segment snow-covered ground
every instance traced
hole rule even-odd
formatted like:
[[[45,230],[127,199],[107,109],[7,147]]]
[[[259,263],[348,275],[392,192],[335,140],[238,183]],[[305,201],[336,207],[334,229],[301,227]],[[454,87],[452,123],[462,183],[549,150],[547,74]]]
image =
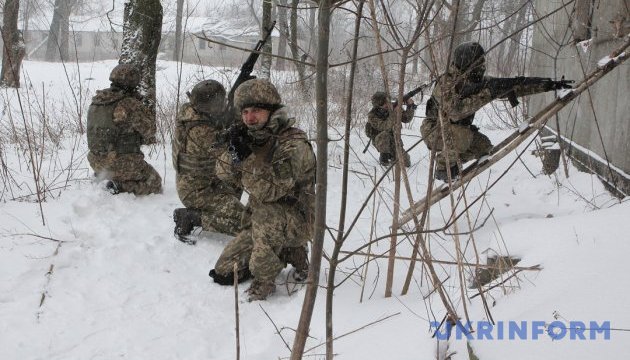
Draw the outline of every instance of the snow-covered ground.
[[[46,137],[46,146],[35,146],[43,185],[51,189],[40,208],[35,195],[29,149],[4,142],[0,145],[3,179],[0,208],[0,359],[236,359],[235,289],[213,284],[207,274],[230,237],[204,233],[196,246],[185,245],[172,237],[172,210],[180,205],[175,189],[167,129],[162,134],[165,143],[143,149],[164,180],[164,194],[139,197],[127,194],[112,196],[89,178],[91,173],[85,157],[87,146],[85,136],[73,135],[95,89],[108,86],[107,76],[115,62],[72,64],[67,65],[25,62],[26,77],[19,98],[14,90],[2,89],[2,140],[11,139],[14,127],[22,137],[25,122],[38,131],[29,136]],[[493,321],[539,322],[610,322],[611,328],[630,329],[630,311],[625,304],[627,277],[624,268],[630,248],[630,203],[610,196],[596,178],[569,166],[569,178],[560,170],[552,177],[542,175],[540,160],[526,150],[521,161],[517,159],[509,172],[470,210],[474,241],[466,233],[470,227],[465,215],[458,222],[459,239],[465,261],[475,263],[475,249],[483,263],[487,255],[499,254],[520,257],[522,267],[540,265],[541,271],[526,270],[488,292],[486,298]],[[409,260],[396,260],[392,298],[384,298],[387,259],[370,262],[366,277],[362,280],[364,256],[353,256],[339,266],[338,282],[350,276],[335,292],[334,312],[335,352],[340,359],[427,359],[455,351],[454,359],[467,359],[466,340],[436,341],[430,328],[430,321],[441,321],[446,311],[427,280],[426,272],[417,265],[408,295],[400,296]],[[287,269],[277,279],[278,291],[265,302],[244,302],[245,283],[239,289],[241,359],[276,359],[289,357],[305,291],[286,284]],[[595,340],[587,340],[553,339],[545,334],[535,341],[530,331],[527,340],[474,339],[470,342],[479,359],[567,359],[620,358],[627,349],[630,332],[612,330],[608,341],[600,333]],[[373,174],[383,174],[373,150],[361,155],[365,140],[360,127],[353,131],[348,213],[348,225],[361,207],[371,187]],[[390,175],[382,184],[374,207],[370,200],[343,248],[350,252],[369,241],[372,211],[376,212],[375,238],[389,232],[394,184]],[[462,302],[462,290],[470,299],[478,290],[461,288],[456,265],[435,265],[458,314],[475,322],[489,320],[479,296]],[[341,189],[341,142],[331,142],[327,222],[332,232],[337,228]],[[320,289],[307,346],[309,358],[324,358],[325,321],[324,288]],[[177,65],[170,62],[158,63],[159,110],[168,114],[177,86]],[[412,164],[409,173],[414,200],[420,199],[426,191],[428,164],[427,150],[422,143],[411,151]],[[465,198],[471,202],[516,159],[516,153],[483,174],[468,187]],[[450,261],[456,259],[455,238],[440,231],[429,235],[433,258]],[[227,83],[229,79],[222,71],[184,65],[182,92],[203,77],[216,76]],[[429,219],[429,229],[440,229],[451,212],[449,199],[432,208]],[[420,119],[404,130],[404,142],[408,146],[418,140]],[[385,254],[390,245],[387,239],[371,247],[373,254]],[[506,131],[485,129],[495,144],[507,135]],[[410,257],[410,244],[404,239],[397,250],[400,257]],[[313,121],[308,114],[295,114],[306,128]],[[320,282],[325,283],[328,268],[325,260]],[[333,244],[328,236],[325,247],[329,255]],[[331,129],[331,138],[338,138],[339,129]],[[469,282],[471,268],[463,271]],[[402,208],[409,207],[405,195]]]

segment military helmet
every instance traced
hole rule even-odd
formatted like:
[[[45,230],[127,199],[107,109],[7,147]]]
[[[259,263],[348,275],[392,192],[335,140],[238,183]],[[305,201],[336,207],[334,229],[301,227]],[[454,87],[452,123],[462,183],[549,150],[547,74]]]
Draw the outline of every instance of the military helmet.
[[[382,91],[378,91],[373,94],[371,98],[371,102],[374,107],[381,106],[382,106],[388,101],[388,97],[389,97],[387,93]]]
[[[459,70],[463,72],[469,70],[472,66],[476,67],[485,63],[485,57],[484,59],[485,52],[483,48],[479,43],[475,42],[467,42],[459,45],[455,48],[453,55],[453,60],[452,64]]]
[[[225,100],[226,91],[222,84],[214,80],[204,80],[195,85],[189,94],[189,99],[191,104],[195,110],[206,113],[219,113],[223,111]]]
[[[134,88],[138,86],[140,82],[140,71],[135,65],[131,64],[119,64],[111,71],[109,79],[114,85],[127,88]]]
[[[255,107],[272,111],[274,111],[282,107],[281,101],[282,103],[281,97],[276,88],[271,82],[265,79],[253,79],[243,82],[236,90],[234,96],[234,104],[239,111],[248,107]]]

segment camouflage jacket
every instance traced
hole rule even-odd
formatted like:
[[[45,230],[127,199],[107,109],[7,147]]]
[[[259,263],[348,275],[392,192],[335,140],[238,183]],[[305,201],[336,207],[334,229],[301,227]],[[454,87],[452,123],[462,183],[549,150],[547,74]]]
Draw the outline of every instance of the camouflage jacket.
[[[373,107],[368,114],[368,120],[365,129],[366,135],[371,139],[373,139],[383,131],[392,131],[396,120],[396,109],[390,114],[389,110],[383,107]],[[408,123],[413,120],[414,110],[412,106],[407,106],[406,110],[403,111],[401,121],[404,123]]]
[[[202,182],[206,183],[216,178],[215,173],[216,159],[221,155],[224,149],[214,147],[218,133],[224,128],[220,119],[214,119],[198,112],[188,103],[182,105],[177,117],[172,142],[172,161],[178,177],[188,175],[197,182]]]
[[[217,164],[217,176],[222,180],[242,184],[243,188],[249,195],[250,206],[254,209],[257,204],[266,203],[284,202],[290,205],[297,203],[301,210],[307,213],[311,213],[314,205],[314,191],[316,162],[314,153],[305,133],[301,130],[292,126],[296,120],[287,118],[283,108],[274,112],[269,122],[280,119],[283,124],[273,136],[261,147],[252,147],[253,152],[238,165],[233,165],[229,152],[224,152]]]
[[[430,98],[427,102],[426,109],[426,121],[437,121],[440,108],[444,111],[451,123],[457,123],[461,125],[471,125],[475,112],[484,106],[497,98],[489,88],[483,88],[476,93],[465,96],[461,95],[462,90],[466,83],[463,75],[456,69],[452,69],[447,73],[443,74],[438,80]],[[519,97],[549,91],[550,89],[548,84],[540,83],[533,83],[526,85],[517,85],[512,89],[515,95]],[[487,82],[492,77],[484,77],[483,82]]]
[[[87,133],[90,150],[94,152],[104,152],[105,147],[109,151],[115,151],[123,153],[130,152],[139,152],[140,145],[155,143],[156,127],[155,118],[147,107],[140,101],[138,93],[130,93],[113,87],[101,90],[97,90],[96,95],[92,98],[92,102],[88,111],[87,125],[88,129]],[[132,147],[135,151],[129,151]]]

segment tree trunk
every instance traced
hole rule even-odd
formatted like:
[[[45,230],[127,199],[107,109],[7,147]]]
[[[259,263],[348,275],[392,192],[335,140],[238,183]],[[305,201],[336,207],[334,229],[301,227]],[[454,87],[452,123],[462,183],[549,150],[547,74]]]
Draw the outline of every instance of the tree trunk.
[[[47,43],[45,59],[50,62],[59,60],[60,38],[60,29],[62,5],[65,0],[55,0],[55,3]]]
[[[123,40],[120,60],[119,63],[128,63],[135,64],[141,71],[141,79],[139,87],[139,91],[143,99],[143,103],[149,107],[155,115],[156,107],[156,86],[155,82],[157,53],[161,38],[161,31],[163,10],[159,0],[129,0],[125,5],[124,9],[123,32]]]
[[[23,34],[27,34],[29,29],[29,21],[31,13],[31,0],[23,0],[22,13],[21,20],[22,18],[22,28]]]
[[[574,15],[573,28],[574,34],[573,32],[574,41],[577,42],[583,41],[588,39],[591,37],[592,11],[594,4],[594,0],[576,0],[574,7],[575,10]]]
[[[277,1],[276,5],[278,17],[278,23],[279,37],[277,54],[282,57],[286,57],[287,49],[287,40],[289,32],[287,14],[287,0],[275,0]],[[285,70],[285,65],[286,61],[281,58],[276,58],[276,69],[281,70]]]
[[[25,54],[25,46],[22,34],[17,27],[19,8],[19,0],[6,0],[3,10],[3,25],[2,30],[3,50],[2,67],[0,76],[0,80],[3,86],[18,88],[20,87],[20,72],[21,64]]]
[[[182,45],[182,30],[183,14],[184,0],[177,0],[176,19],[176,27],[175,32],[174,47],[172,59],[174,61],[181,61]]]
[[[309,45],[307,51],[308,55],[313,59],[317,58],[317,53],[318,49],[315,43],[316,39],[315,34],[317,34],[317,28],[316,24],[317,10],[314,6],[313,8],[309,10],[309,28],[310,32],[309,39]]]
[[[345,120],[342,186],[342,194],[338,230],[334,247],[329,262],[330,263],[326,290],[326,360],[332,360],[334,357],[334,348],[333,339],[334,335],[333,326],[333,312],[336,270],[338,265],[339,257],[344,240],[345,232],[345,221],[347,206],[347,196],[349,167],[350,141],[352,122],[352,108],[354,85],[357,63],[358,45],[360,37],[360,30],[364,1],[360,1],[357,6],[352,53],[346,103]]]
[[[302,359],[312,317],[319,284],[320,271],[326,225],[327,170],[328,148],[327,117],[328,109],[327,92],[328,58],[330,21],[332,9],[332,0],[320,0],[319,9],[318,55],[316,69],[316,82],[315,86],[317,107],[317,120],[316,124],[317,132],[316,140],[317,148],[316,192],[315,209],[315,228],[309,272],[303,305],[290,359],[295,360]]]
[[[272,63],[272,48],[273,38],[274,37],[270,36],[268,41],[264,45],[262,51],[260,73],[261,78],[269,79]],[[271,27],[272,20],[271,19],[272,8],[272,4],[271,0],[263,0],[262,7],[263,5],[262,25],[261,34],[261,38],[266,31]]]
[[[59,32],[59,50],[60,60],[63,62],[68,61],[69,57],[69,52],[70,24],[69,20],[74,2],[73,0],[64,0],[61,5],[60,13]]]
[[[290,21],[290,49],[292,54],[292,58],[295,60],[295,64],[298,75],[298,79],[301,90],[304,95],[308,94],[308,90],[306,86],[305,71],[305,65],[299,61],[301,60],[301,55],[299,54],[298,37],[298,20],[297,11],[299,3],[299,0],[292,0],[291,6]]]

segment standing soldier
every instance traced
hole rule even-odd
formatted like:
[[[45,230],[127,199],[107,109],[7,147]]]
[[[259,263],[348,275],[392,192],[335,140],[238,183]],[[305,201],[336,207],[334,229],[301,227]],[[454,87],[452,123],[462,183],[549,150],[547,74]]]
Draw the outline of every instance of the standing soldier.
[[[390,113],[388,106],[390,99],[386,92],[378,91],[372,95],[371,100],[373,107],[369,112],[365,130],[366,134],[380,154],[379,161],[382,166],[389,166],[396,158],[394,131],[393,130],[396,119],[396,109],[394,106],[394,111]],[[403,110],[401,122],[408,123],[412,121],[414,116],[414,112],[417,106],[414,102],[410,97],[406,102],[406,110]],[[408,168],[410,165],[409,153],[404,153],[404,165]]]
[[[235,106],[240,110],[244,128],[246,141],[231,144],[232,154],[225,152],[217,164],[217,174],[220,178],[241,184],[250,197],[242,225],[243,229],[225,248],[210,275],[220,285],[233,285],[233,265],[238,264],[238,282],[243,281],[253,275],[254,279],[248,291],[250,301],[266,299],[275,289],[275,278],[286,264],[291,264],[295,269],[296,281],[305,280],[308,272],[307,243],[313,233],[315,166],[315,156],[304,132],[293,126],[296,119],[288,118],[277,89],[268,80],[254,79],[242,83],[235,92]]]
[[[421,126],[421,133],[428,148],[437,152],[435,178],[447,182],[447,161],[448,161],[451,178],[457,178],[459,171],[458,162],[463,163],[474,159],[478,159],[490,153],[492,142],[472,123],[477,110],[497,98],[508,98],[514,107],[517,103],[516,97],[571,87],[569,80],[554,81],[548,78],[523,77],[507,78],[494,78],[485,76],[485,51],[479,43],[467,42],[456,47],[453,54],[453,60],[448,72],[440,77],[426,106],[426,117]],[[444,115],[444,123],[450,126],[443,131],[450,136],[446,150],[442,149],[444,142],[439,118],[441,110]]]
[[[185,238],[195,226],[200,226],[207,231],[214,231],[234,236],[240,230],[240,218],[244,208],[239,199],[242,193],[240,187],[220,180],[215,174],[216,160],[223,151],[212,146],[217,142],[217,134],[225,128],[224,111],[226,91],[218,81],[207,80],[197,83],[188,95],[190,102],[183,105],[177,117],[172,144],[173,165],[176,171],[176,185],[179,197],[185,208],[179,208],[174,211],[175,233],[181,241],[190,242]]]
[[[106,187],[112,193],[126,192],[142,195],[162,192],[161,177],[145,160],[139,146],[155,143],[156,126],[154,117],[146,106],[141,102],[141,97],[136,88],[140,81],[140,73],[134,65],[128,64],[119,64],[112,71],[110,75],[111,87],[97,91],[89,108],[87,118],[88,160],[98,179],[108,179]]]

